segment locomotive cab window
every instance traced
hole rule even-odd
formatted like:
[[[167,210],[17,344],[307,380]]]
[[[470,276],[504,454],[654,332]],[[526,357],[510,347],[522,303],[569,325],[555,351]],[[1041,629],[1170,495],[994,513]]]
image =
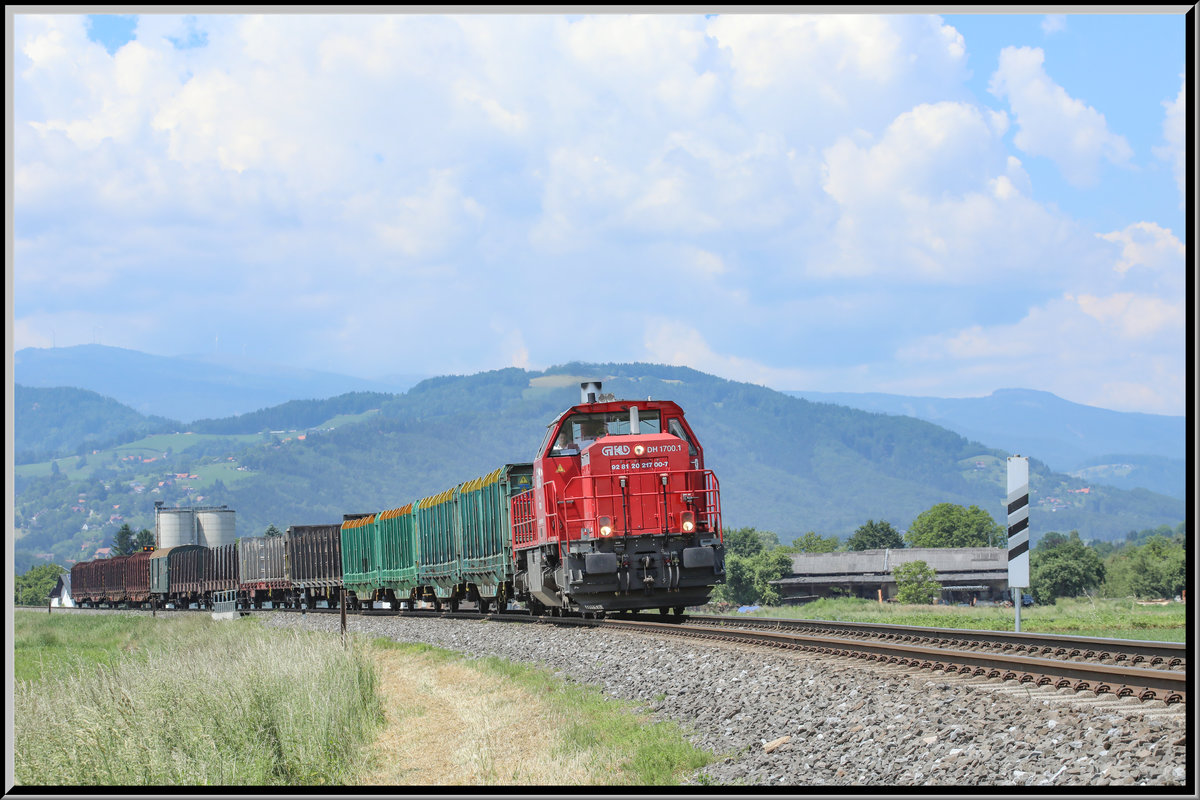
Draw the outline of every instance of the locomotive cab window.
[[[549,454],[553,456],[574,456],[598,439],[612,435],[628,435],[631,431],[629,412],[607,412],[605,413],[575,414],[563,421]],[[638,416],[640,434],[655,433],[661,432],[660,415],[658,411],[641,411]]]
[[[689,456],[694,458],[697,454],[696,448],[680,422],[677,418],[669,419],[668,428],[668,432],[685,441],[688,446]]]

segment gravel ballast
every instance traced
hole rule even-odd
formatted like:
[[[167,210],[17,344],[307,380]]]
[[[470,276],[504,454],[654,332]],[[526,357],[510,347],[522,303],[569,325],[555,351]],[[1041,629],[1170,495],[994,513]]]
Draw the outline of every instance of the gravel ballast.
[[[1183,786],[1186,779],[1186,711],[1161,704],[955,676],[929,671],[907,676],[899,668],[813,654],[755,649],[584,628],[558,628],[551,625],[393,617],[351,617],[349,631],[432,645],[472,655],[541,665],[570,680],[599,686],[609,696],[635,701],[661,719],[674,720],[691,733],[694,743],[717,754],[719,759],[689,779],[691,783],[762,786],[821,785],[1122,786]],[[333,615],[268,614],[266,625],[338,632],[340,619]]]

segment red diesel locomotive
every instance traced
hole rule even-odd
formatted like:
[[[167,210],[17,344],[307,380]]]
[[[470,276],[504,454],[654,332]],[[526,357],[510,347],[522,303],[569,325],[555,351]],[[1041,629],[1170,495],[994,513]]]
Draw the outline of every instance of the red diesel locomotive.
[[[534,464],[534,488],[513,498],[511,515],[515,594],[535,611],[592,613],[653,608],[681,613],[686,606],[705,604],[713,587],[724,578],[724,559],[718,481],[704,466],[703,451],[678,404],[668,401],[627,401],[600,394],[600,383],[583,383],[581,403],[563,412],[549,426]]]

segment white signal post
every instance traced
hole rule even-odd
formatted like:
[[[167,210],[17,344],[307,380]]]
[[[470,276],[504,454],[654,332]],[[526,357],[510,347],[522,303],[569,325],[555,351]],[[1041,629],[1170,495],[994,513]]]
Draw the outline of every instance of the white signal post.
[[[1020,615],[1022,596],[1021,590],[1029,586],[1029,479],[1028,458],[1017,455],[1007,458],[1007,490],[1008,582],[1012,592],[1015,611],[1015,630],[1020,633]]]

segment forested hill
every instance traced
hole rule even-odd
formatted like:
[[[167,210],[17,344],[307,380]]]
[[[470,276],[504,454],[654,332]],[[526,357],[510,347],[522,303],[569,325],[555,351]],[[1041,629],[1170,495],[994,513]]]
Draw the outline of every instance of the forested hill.
[[[497,464],[532,459],[548,424],[563,409],[578,402],[580,381],[599,377],[616,397],[673,399],[682,405],[705,450],[707,464],[719,476],[726,525],[751,525],[776,531],[785,540],[809,530],[846,536],[867,519],[887,519],[903,530],[920,512],[939,502],[979,505],[1003,523],[1007,454],[989,449],[930,423],[801,400],[758,386],[724,380],[685,368],[640,364],[567,365],[539,373],[512,368],[469,376],[429,379],[389,401],[370,420],[281,448],[252,450],[242,457],[256,479],[240,483],[226,501],[255,529],[266,525],[339,519],[342,513],[398,506],[494,468]],[[1184,503],[1142,490],[1132,492],[1093,486],[1050,470],[1031,460],[1035,531],[1079,529],[1084,536],[1112,538],[1149,526],[1180,522]]]
[[[55,388],[32,388],[16,384],[13,392],[15,449],[14,458],[16,464],[34,463],[68,455],[75,455],[132,441],[150,434],[178,430],[181,423],[156,416],[145,416],[111,398],[83,389],[61,387]]]
[[[784,543],[808,531],[845,538],[868,519],[886,520],[903,531],[919,513],[940,502],[976,505],[1005,523],[1006,455],[927,422],[794,398],[759,386],[729,381],[684,368],[639,364],[567,365],[540,372],[512,369],[424,380],[401,395],[353,393],[314,403],[287,403],[253,415],[205,421],[200,431],[156,436],[108,452],[17,468],[16,550],[86,559],[123,524],[153,528],[153,501],[175,504],[227,505],[237,511],[237,535],[260,535],[267,527],[340,521],[344,513],[391,509],[483,474],[502,464],[532,460],[551,420],[578,401],[580,381],[602,379],[605,391],[624,399],[671,399],[682,405],[720,483],[725,527],[751,526],[777,532]],[[1124,491],[1057,474],[1031,458],[1031,527],[1035,541],[1044,532],[1078,530],[1085,539],[1118,539],[1130,531],[1177,524],[1184,519],[1184,502],[1143,490]]]

